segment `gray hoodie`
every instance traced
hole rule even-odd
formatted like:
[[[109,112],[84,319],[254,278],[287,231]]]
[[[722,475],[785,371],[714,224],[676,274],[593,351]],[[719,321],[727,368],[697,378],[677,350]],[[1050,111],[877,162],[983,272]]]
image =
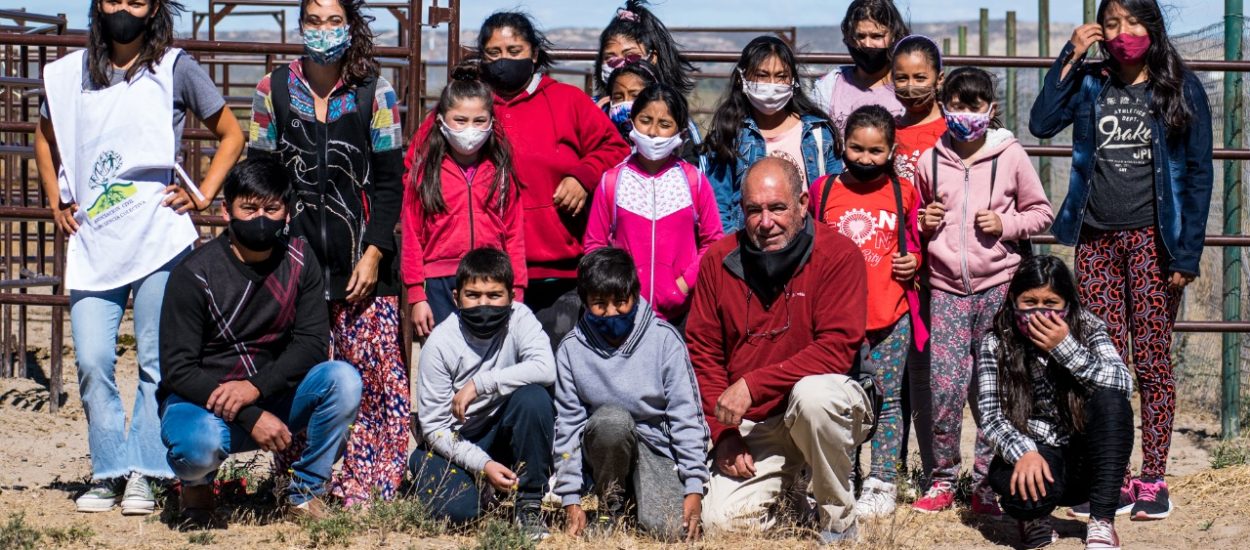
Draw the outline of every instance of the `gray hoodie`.
[[[620,347],[614,348],[582,321],[562,341],[556,354],[557,377],[555,395],[557,413],[554,453],[556,476],[553,492],[560,497],[564,506],[579,503],[583,484],[583,467],[581,449],[582,434],[589,417],[601,406],[614,405],[627,410],[636,422],[639,439],[651,449],[674,460],[686,494],[701,494],[710,474],[706,463],[709,438],[695,377],[684,342],[676,329],[656,316],[644,299],[634,305],[639,309],[632,331]]]
[[[481,448],[459,437],[462,431],[473,432],[495,421],[500,404],[514,391],[530,384],[549,386],[555,381],[555,368],[548,337],[530,309],[519,302],[514,302],[508,326],[489,340],[478,339],[461,328],[458,315],[453,314],[435,327],[421,350],[417,375],[418,399],[418,415],[424,441],[431,450],[474,473],[480,473],[492,458]],[[478,395],[466,410],[466,422],[462,423],[451,414],[451,403],[454,395],[470,381],[474,382]]]

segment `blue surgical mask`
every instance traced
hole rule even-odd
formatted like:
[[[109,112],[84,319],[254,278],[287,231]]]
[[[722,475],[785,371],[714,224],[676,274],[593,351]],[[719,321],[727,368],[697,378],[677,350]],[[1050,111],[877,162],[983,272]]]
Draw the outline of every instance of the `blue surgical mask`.
[[[329,65],[337,62],[343,58],[351,44],[350,25],[343,26],[327,29],[307,29],[303,31],[304,49],[307,56],[314,62],[320,65]]]
[[[619,342],[629,335],[633,328],[639,304],[635,303],[633,308],[627,313],[610,316],[598,316],[586,311],[584,318],[591,329],[607,340],[614,342]]]

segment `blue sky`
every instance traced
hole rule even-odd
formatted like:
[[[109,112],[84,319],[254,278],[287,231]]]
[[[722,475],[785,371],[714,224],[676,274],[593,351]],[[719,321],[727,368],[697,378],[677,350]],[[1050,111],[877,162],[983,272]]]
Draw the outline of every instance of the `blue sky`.
[[[671,26],[758,26],[781,25],[831,25],[840,20],[849,1],[811,0],[653,0],[655,11]],[[462,25],[472,28],[492,11],[521,7],[533,14],[545,28],[568,27],[595,27],[605,25],[622,0],[462,0]],[[981,6],[990,6],[992,18],[1001,19],[1007,10],[1017,10],[1019,21],[1037,21],[1037,0],[896,0],[897,5],[914,22],[929,22],[976,19]],[[1222,6],[1215,0],[1162,0],[1171,7],[1169,17],[1173,33],[1205,26],[1222,20]],[[30,11],[45,13],[67,13],[73,26],[84,26],[89,0],[0,0],[0,9],[15,9],[24,6]],[[1082,2],[1078,0],[1051,0],[1052,21],[1077,22],[1082,18]],[[274,23],[268,18],[244,17],[227,20],[219,29],[273,28]],[[207,0],[182,0],[189,9],[202,11],[207,8]],[[183,16],[180,29],[190,29],[191,21],[189,14]]]

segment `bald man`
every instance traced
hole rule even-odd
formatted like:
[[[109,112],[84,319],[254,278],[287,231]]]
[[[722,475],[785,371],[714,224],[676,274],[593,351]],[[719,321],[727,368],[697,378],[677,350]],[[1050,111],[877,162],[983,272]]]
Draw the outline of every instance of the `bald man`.
[[[794,166],[784,160],[766,157],[751,167],[745,178],[741,203],[746,227],[712,246],[703,257],[687,327],[688,344],[714,446],[712,475],[704,502],[703,521],[709,531],[771,528],[777,521],[777,503],[806,505],[799,476],[805,466],[811,474],[811,488],[817,502],[817,527],[826,543],[855,538],[854,492],[851,485],[852,451],[867,438],[874,418],[864,388],[846,375],[863,340],[866,317],[866,275],[862,255],[852,241],[808,217],[808,195]]]

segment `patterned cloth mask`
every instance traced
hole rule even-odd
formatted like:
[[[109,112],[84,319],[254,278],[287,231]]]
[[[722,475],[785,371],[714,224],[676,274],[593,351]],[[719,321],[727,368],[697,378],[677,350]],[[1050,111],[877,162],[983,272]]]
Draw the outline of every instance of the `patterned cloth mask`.
[[[351,44],[350,25],[343,26],[327,29],[307,29],[303,31],[304,50],[311,60],[320,65],[328,65],[338,62],[346,53]]]
[[[986,112],[946,112],[945,116],[950,134],[956,139],[963,142],[976,141],[985,135],[989,128],[995,106],[992,103]]]

